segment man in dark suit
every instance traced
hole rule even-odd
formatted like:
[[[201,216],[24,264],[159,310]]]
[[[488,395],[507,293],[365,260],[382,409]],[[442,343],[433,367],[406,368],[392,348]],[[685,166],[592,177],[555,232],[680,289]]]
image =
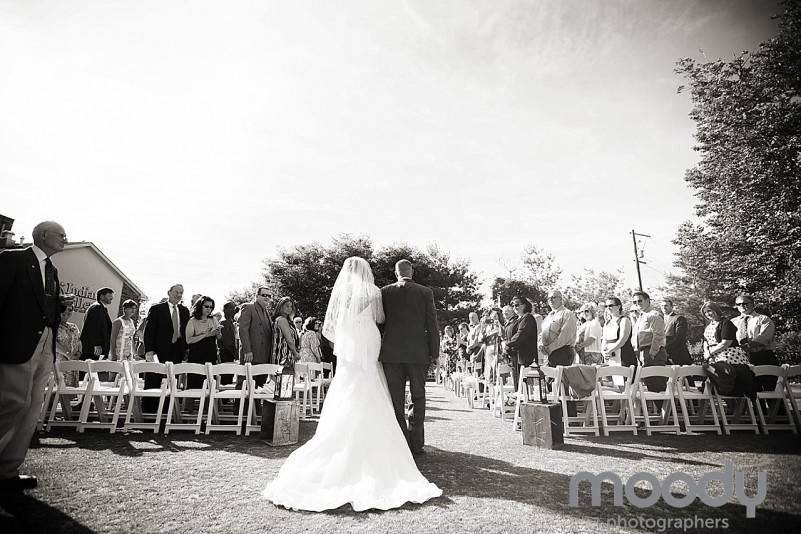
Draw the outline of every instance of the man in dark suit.
[[[665,347],[668,357],[668,364],[679,365],[689,365],[693,363],[687,346],[688,326],[687,319],[682,315],[677,313],[674,308],[672,300],[667,299],[663,300],[662,308],[665,320]]]
[[[168,298],[167,302],[154,305],[150,308],[147,317],[147,324],[144,331],[145,355],[146,360],[152,361],[155,353],[161,363],[170,362],[179,363],[183,361],[187,348],[185,337],[186,326],[189,320],[189,310],[180,303],[184,290],[182,285],[176,283],[168,291]],[[162,376],[148,372],[145,376],[145,388],[159,388]],[[157,398],[145,398],[143,402],[143,411],[154,412],[157,406]]]
[[[43,402],[45,384],[53,370],[55,348],[55,337],[60,319],[59,304],[71,304],[72,296],[61,296],[57,270],[50,260],[51,256],[63,250],[67,240],[63,227],[55,222],[49,221],[38,224],[33,231],[34,246],[23,249],[0,251],[0,491],[11,491],[37,487],[36,477],[19,474],[18,470],[26,455]]]
[[[425,383],[428,367],[436,362],[439,356],[439,335],[432,289],[415,283],[412,279],[413,271],[412,265],[407,259],[396,262],[395,271],[398,282],[382,288],[382,299],[386,318],[379,360],[383,366],[396,417],[413,454],[424,454]],[[412,406],[407,427],[405,413],[405,390],[407,379],[410,387]]]
[[[81,333],[82,354],[81,359],[99,359],[100,355],[108,356],[110,349],[111,320],[106,306],[110,305],[114,297],[114,292],[111,288],[105,287],[98,290],[96,294],[96,301],[86,310],[83,329]]]
[[[519,387],[520,366],[529,366],[537,361],[538,334],[536,321],[532,313],[533,308],[530,301],[523,297],[516,297],[512,299],[511,305],[515,311],[517,319],[507,331],[508,337],[506,345],[510,355],[515,355],[517,359],[512,359],[512,365],[515,389]]]
[[[256,292],[254,302],[243,304],[237,321],[240,341],[241,362],[259,364],[270,363],[273,345],[273,324],[270,311],[273,305],[271,291],[265,287],[259,287]],[[256,376],[256,383],[260,386],[266,382],[267,375]]]

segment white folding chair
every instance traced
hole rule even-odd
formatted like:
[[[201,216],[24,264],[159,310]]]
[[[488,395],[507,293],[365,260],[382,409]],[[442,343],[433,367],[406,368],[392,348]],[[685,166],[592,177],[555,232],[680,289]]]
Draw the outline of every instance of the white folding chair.
[[[324,398],[333,380],[334,374],[334,368],[332,362],[323,362],[322,365],[323,371],[321,379],[322,381]]]
[[[788,367],[786,377],[786,385],[790,401],[796,420],[798,426],[801,427],[801,412],[799,408],[801,404],[801,365],[793,365]]]
[[[611,431],[626,431],[637,435],[637,426],[634,418],[636,413],[633,400],[632,389],[634,366],[600,366],[596,373],[598,396],[598,405],[601,415],[601,421],[603,428],[603,434],[608,437]],[[618,419],[616,424],[610,424],[606,406],[606,402],[610,402],[614,405],[619,405],[619,412],[610,414]]]
[[[46,428],[49,432],[53,426],[72,427],[83,433],[82,423],[89,411],[89,404],[86,395],[92,379],[87,361],[83,360],[61,361],[56,360],[55,365],[55,389],[52,396],[52,402]],[[82,373],[85,377],[75,386],[67,386],[66,376],[73,372]],[[80,396],[83,400],[76,420],[70,401],[76,396]],[[60,412],[63,419],[55,419]],[[61,412],[56,408],[61,405]]]
[[[659,365],[647,367],[638,366],[632,386],[632,393],[639,402],[642,414],[635,416],[635,421],[644,421],[646,433],[650,437],[653,431],[679,434],[681,430],[674,395],[675,372],[672,367]],[[667,378],[666,389],[661,392],[648,390],[645,379],[658,377]],[[651,401],[658,407],[657,413],[652,414],[648,408]],[[652,424],[653,418],[658,418],[659,424]]]
[[[686,432],[715,431],[719,436],[722,432],[720,422],[717,411],[711,383],[706,377],[704,369],[701,365],[672,366],[675,372],[674,389],[679,402]],[[706,413],[708,408],[713,420],[712,424],[707,423]],[[691,385],[691,377],[695,377]],[[694,416],[696,423],[692,422]],[[702,377],[700,381],[697,377]]]
[[[759,434],[759,428],[754,409],[752,400],[745,396],[722,395],[712,384],[712,392],[715,399],[715,403],[719,413],[723,430],[726,435],[730,435],[730,431],[735,430],[741,430],[752,431],[756,434]],[[738,422],[747,410],[748,416],[748,422]],[[726,412],[730,407],[732,411],[731,415],[732,422]]]
[[[295,376],[293,389],[296,401],[301,403],[300,419],[307,419],[307,411],[312,411],[311,400],[311,385],[308,363],[296,362],[294,368],[295,372]]]
[[[598,395],[597,380],[595,381],[593,390],[587,395],[579,397],[572,396],[565,378],[566,369],[573,366],[562,366],[562,376],[561,385],[553,385],[559,392],[559,400],[562,406],[563,416],[564,435],[567,436],[587,433],[591,433],[596,436],[600,436],[600,428],[597,410],[597,399]],[[570,416],[568,409],[568,402],[574,402],[578,406],[579,403],[583,403],[585,407],[584,413],[578,413],[574,416]],[[590,424],[590,416],[592,419],[592,424]]]
[[[259,431],[261,427],[260,423],[257,419],[256,412],[254,407],[257,400],[274,399],[275,375],[280,374],[283,368],[282,366],[273,364],[255,364],[245,363],[246,380],[244,385],[248,402],[248,409],[244,435],[249,436],[251,431]],[[255,377],[268,375],[268,380],[263,387],[257,388],[255,384]]]
[[[788,366],[759,365],[751,368],[755,376],[773,376],[777,378],[776,386],[773,391],[758,391],[756,406],[759,419],[765,434],[769,434],[769,430],[789,430],[796,434],[798,433],[793,414],[793,410],[790,400],[791,394],[787,384]],[[783,423],[779,418],[779,408],[784,406],[786,418]],[[769,410],[767,422],[762,408],[763,400]]]
[[[165,436],[172,429],[192,429],[196,434],[200,434],[204,411],[205,400],[208,395],[209,388],[206,365],[197,363],[182,363],[174,364],[168,361],[167,365],[170,391],[167,418],[165,425]],[[198,406],[195,423],[182,423],[183,419],[192,415],[186,412],[186,402],[197,400]],[[199,375],[203,377],[203,382],[201,388],[187,388],[183,389],[179,387],[179,382],[188,384],[188,378],[193,375]]]
[[[322,376],[323,376],[323,363],[307,362],[309,387],[311,396],[310,401],[310,405],[313,398],[314,404],[312,407],[312,414],[319,413],[321,397],[323,386]],[[316,398],[314,395],[316,389]]]
[[[240,436],[243,419],[244,402],[247,398],[246,373],[245,366],[235,363],[223,363],[214,365],[208,364],[207,368],[209,389],[208,409],[205,435],[209,435],[212,430],[229,431],[234,431]],[[239,401],[231,403],[237,409],[238,414],[226,413],[224,404],[225,400]],[[223,375],[233,375],[233,383],[222,385],[221,380]],[[235,424],[222,424],[226,421],[235,421]]]
[[[83,403],[85,418],[78,428],[108,428],[111,433],[115,433],[117,428],[122,407],[130,390],[126,370],[122,361],[94,360],[87,360],[91,379]],[[91,420],[90,404],[95,406],[97,419]],[[99,380],[100,373],[109,374],[112,380],[104,381]],[[108,415],[109,411],[113,412],[110,421]]]
[[[46,423],[51,405],[52,398],[56,390],[57,382],[55,373],[49,377],[46,386],[45,384],[44,399],[37,422],[36,431],[41,431],[44,427]]]
[[[535,388],[534,383],[540,381],[540,374],[538,369],[533,367],[521,366],[520,373],[520,379],[517,390],[512,427],[514,430],[518,430],[518,424],[522,429],[521,408],[521,403],[530,401],[532,398],[531,388]],[[540,368],[542,371],[542,376],[545,381],[542,386],[545,397],[541,400],[545,402],[560,403],[558,386],[561,382],[562,376],[562,366],[552,367],[544,366]],[[539,393],[535,398],[539,400]],[[541,387],[537,384],[537,388]]]
[[[124,430],[129,431],[133,429],[150,429],[156,434],[159,430],[166,401],[170,394],[170,383],[166,364],[143,361],[132,361],[127,363],[128,375],[130,388],[128,408],[125,419]],[[144,384],[144,373],[150,373],[163,376],[158,388],[146,388]],[[156,412],[148,414],[142,411],[142,398],[159,398]],[[145,418],[153,417],[153,422],[145,422]]]
[[[509,412],[513,413],[513,406],[508,411],[506,403],[515,395],[515,388],[513,382],[511,366],[506,364],[501,364],[497,365],[496,382],[494,389],[494,394],[491,408],[494,416],[499,417],[504,421],[506,416]]]

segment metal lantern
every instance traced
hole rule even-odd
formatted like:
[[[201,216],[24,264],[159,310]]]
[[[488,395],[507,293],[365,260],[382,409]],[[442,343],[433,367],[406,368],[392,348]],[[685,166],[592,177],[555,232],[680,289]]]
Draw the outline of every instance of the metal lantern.
[[[294,382],[294,370],[291,366],[285,365],[282,369],[281,373],[276,375],[276,379],[274,395],[274,400],[290,400],[293,398]]]

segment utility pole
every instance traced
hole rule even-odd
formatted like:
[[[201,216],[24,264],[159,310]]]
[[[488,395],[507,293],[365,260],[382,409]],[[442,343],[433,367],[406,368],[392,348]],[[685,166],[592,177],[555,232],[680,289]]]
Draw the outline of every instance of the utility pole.
[[[639,290],[643,292],[643,288],[641,276],[640,263],[646,264],[645,261],[640,260],[637,245],[636,238],[637,236],[650,238],[650,235],[637,233],[633,230],[631,231],[634,249],[635,261],[638,279],[639,286]]]

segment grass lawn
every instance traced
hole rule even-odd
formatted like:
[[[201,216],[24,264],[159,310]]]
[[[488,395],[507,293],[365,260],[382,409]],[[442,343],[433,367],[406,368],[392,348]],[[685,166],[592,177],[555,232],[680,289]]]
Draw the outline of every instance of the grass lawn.
[[[728,532],[798,532],[801,525],[801,437],[783,431],[763,437],[738,431],[731,436],[697,435],[618,436],[569,439],[562,450],[542,450],[522,445],[521,434],[483,410],[469,410],[466,401],[430,383],[426,438],[428,453],[417,460],[421,472],[445,492],[441,498],[384,512],[354,513],[349,506],[325,513],[296,512],[276,507],[258,495],[296,446],[271,449],[254,434],[249,437],[221,434],[198,436],[184,431],[165,436],[148,432],[116,433],[89,429],[83,434],[58,429],[41,435],[40,445],[30,450],[23,470],[40,478],[39,488],[24,495],[0,495],[2,508],[18,519],[0,519],[0,532],[416,532],[658,532],[657,525],[607,526],[607,521],[622,518],[658,521],[666,518],[715,519],[728,522]],[[745,471],[748,494],[754,494],[757,470],[767,471],[767,497],[757,510],[755,519],[746,519],[746,508],[734,498],[720,508],[711,508],[697,500],[685,509],[671,508],[662,499],[650,508],[638,509],[625,500],[621,508],[612,505],[612,484],[604,483],[603,507],[591,507],[586,487],[578,508],[568,506],[568,489],[571,476],[579,471],[614,471],[625,481],[636,472],[646,471],[661,479],[678,470],[697,478],[705,473],[719,470],[728,462]],[[301,443],[312,437],[315,422],[301,422]]]

